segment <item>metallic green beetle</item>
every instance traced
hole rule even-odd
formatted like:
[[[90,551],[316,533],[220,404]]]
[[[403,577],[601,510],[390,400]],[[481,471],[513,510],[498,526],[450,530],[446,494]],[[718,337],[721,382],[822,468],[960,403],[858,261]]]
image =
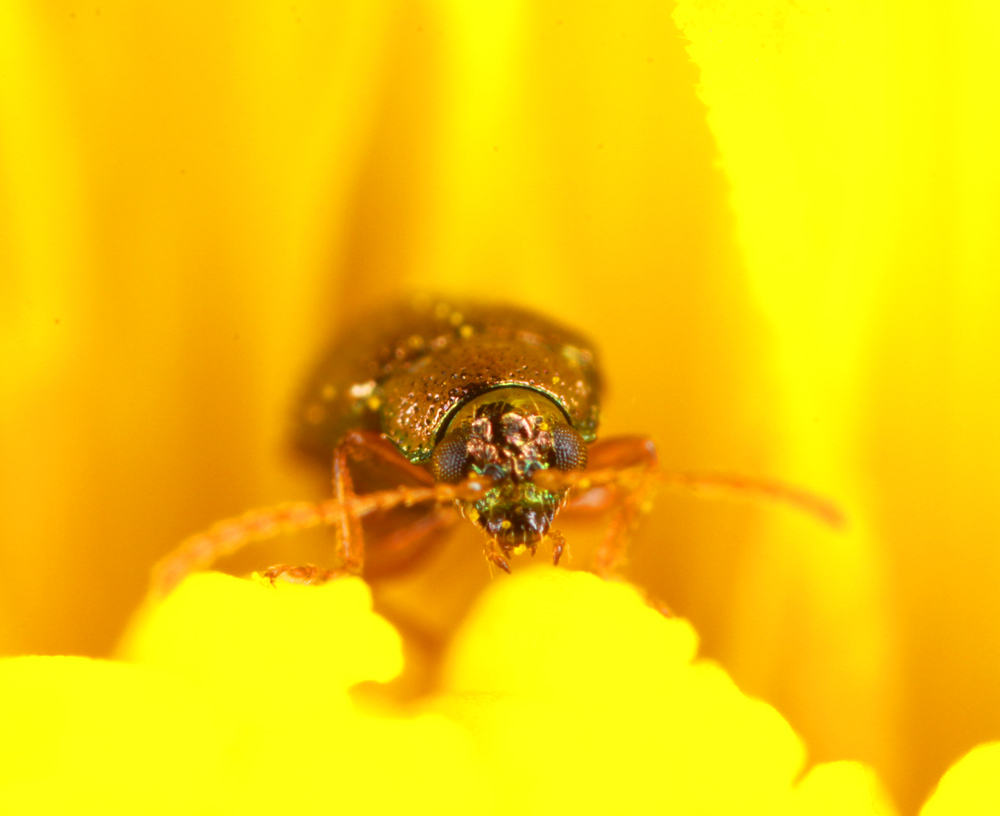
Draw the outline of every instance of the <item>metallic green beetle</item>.
[[[688,488],[710,487],[771,498],[795,506],[837,527],[842,521],[839,510],[821,497],[779,482],[727,474],[665,473],[657,470],[656,449],[646,436],[623,436],[597,440],[601,383],[594,349],[585,337],[535,313],[514,307],[420,298],[391,305],[350,325],[323,356],[296,409],[296,445],[328,469],[332,459],[334,498],[319,504],[301,502],[253,511],[191,537],[155,568],[153,590],[162,596],[191,571],[205,568],[251,541],[322,524],[336,527],[338,567],[277,565],[264,572],[266,578],[318,583],[343,573],[371,575],[404,567],[461,514],[485,532],[485,555],[491,563],[508,572],[510,556],[549,539],[556,564],[566,544],[551,523],[565,504],[593,511],[614,506],[615,513],[590,568],[608,576],[622,563],[628,537],[654,483]],[[373,544],[366,556],[365,535]]]
[[[487,557],[507,571],[509,553],[524,546],[533,550],[550,533],[552,521],[567,498],[569,485],[541,487],[532,480],[537,472],[550,469],[567,472],[587,468],[589,444],[596,442],[601,384],[594,350],[587,338],[544,317],[519,308],[427,299],[393,305],[349,327],[326,354],[304,393],[297,434],[299,446],[325,463],[333,459],[336,497],[345,502],[352,500],[357,462],[378,460],[385,480],[369,479],[369,485],[388,487],[405,472],[419,484],[418,467],[429,482],[457,484],[477,475],[491,479],[491,487],[480,498],[456,501],[461,514],[481,527],[488,537]],[[350,570],[361,569],[361,526],[345,524],[342,530],[342,556]],[[562,551],[561,537],[554,542],[554,561]],[[653,457],[651,446],[643,439],[644,457]]]

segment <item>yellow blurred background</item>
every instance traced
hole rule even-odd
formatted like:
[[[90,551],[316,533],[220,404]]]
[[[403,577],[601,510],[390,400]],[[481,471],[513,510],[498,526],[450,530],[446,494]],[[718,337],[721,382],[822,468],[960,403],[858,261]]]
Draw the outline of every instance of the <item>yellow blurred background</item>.
[[[1000,738],[1000,537],[991,514],[998,461],[1000,224],[998,12],[986,3],[682,3],[638,2],[315,2],[9,2],[0,7],[0,653],[108,654],[143,594],[150,565],[189,534],[250,507],[326,494],[326,483],[288,454],[289,420],[300,380],[343,317],[415,288],[526,304],[588,331],[601,347],[608,386],[603,432],[650,433],[666,467],[776,475],[838,499],[852,517],[849,532],[836,535],[780,507],[663,494],[635,542],[627,575],[695,623],[706,654],[719,660],[745,690],[777,705],[808,743],[812,760],[855,758],[874,763],[906,813],[914,811],[947,766],[977,742]],[[449,581],[458,599],[439,614],[454,617],[488,579],[476,536],[463,533],[418,582]],[[244,562],[261,567],[310,545],[290,542]],[[570,536],[595,536],[593,523],[566,523]]]

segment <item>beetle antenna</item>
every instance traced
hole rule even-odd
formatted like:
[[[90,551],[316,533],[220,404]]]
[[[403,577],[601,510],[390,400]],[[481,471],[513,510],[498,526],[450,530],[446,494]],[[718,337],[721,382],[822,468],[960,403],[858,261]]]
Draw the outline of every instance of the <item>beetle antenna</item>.
[[[846,527],[847,521],[844,512],[831,500],[800,487],[775,480],[729,473],[711,472],[658,472],[652,476],[669,487],[696,491],[702,489],[719,490],[773,501],[787,505],[807,514],[831,528],[841,530]]]
[[[628,491],[634,491],[646,481],[656,482],[669,488],[693,491],[708,489],[774,501],[787,505],[807,514],[833,529],[843,529],[846,525],[846,517],[837,505],[824,497],[794,485],[775,480],[728,473],[663,471],[644,465],[624,468],[604,468],[591,471],[564,471],[548,470],[537,473],[532,480],[544,487],[575,487],[579,492],[604,485],[620,487]]]
[[[336,525],[346,514],[359,519],[377,512],[429,503],[446,504],[458,499],[469,501],[481,497],[490,487],[491,479],[476,477],[457,484],[437,484],[427,487],[398,487],[394,489],[353,496],[343,502],[331,499],[316,503],[304,502],[288,503],[250,511],[238,517],[218,522],[207,530],[187,538],[171,553],[153,567],[151,593],[158,598],[163,598],[189,574],[208,569],[220,558],[233,554],[249,544],[318,527]]]

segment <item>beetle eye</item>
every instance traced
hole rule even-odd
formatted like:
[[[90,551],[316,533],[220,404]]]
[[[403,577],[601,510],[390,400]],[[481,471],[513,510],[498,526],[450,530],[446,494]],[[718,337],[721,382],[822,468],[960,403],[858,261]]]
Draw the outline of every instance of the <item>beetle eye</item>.
[[[586,469],[588,458],[587,446],[580,434],[574,429],[565,423],[557,423],[552,427],[554,467],[564,470]]]
[[[468,451],[468,441],[471,429],[468,423],[464,423],[456,429],[448,433],[435,448],[431,461],[431,470],[433,478],[438,482],[449,483],[458,483],[465,478],[467,466],[470,459]]]

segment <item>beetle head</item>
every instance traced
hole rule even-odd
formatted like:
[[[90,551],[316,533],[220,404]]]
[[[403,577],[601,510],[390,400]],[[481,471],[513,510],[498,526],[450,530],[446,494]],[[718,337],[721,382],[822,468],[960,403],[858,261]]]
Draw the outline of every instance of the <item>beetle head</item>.
[[[554,517],[566,499],[567,490],[549,490],[538,487],[530,479],[535,472],[550,468],[569,470],[586,468],[587,446],[578,432],[569,425],[560,409],[548,397],[524,388],[506,388],[483,395],[466,406],[452,421],[447,432],[435,449],[431,462],[432,473],[436,481],[456,483],[477,474],[492,478],[493,486],[478,500],[460,503],[461,512],[481,527],[505,552],[522,545],[532,547],[547,534]]]

